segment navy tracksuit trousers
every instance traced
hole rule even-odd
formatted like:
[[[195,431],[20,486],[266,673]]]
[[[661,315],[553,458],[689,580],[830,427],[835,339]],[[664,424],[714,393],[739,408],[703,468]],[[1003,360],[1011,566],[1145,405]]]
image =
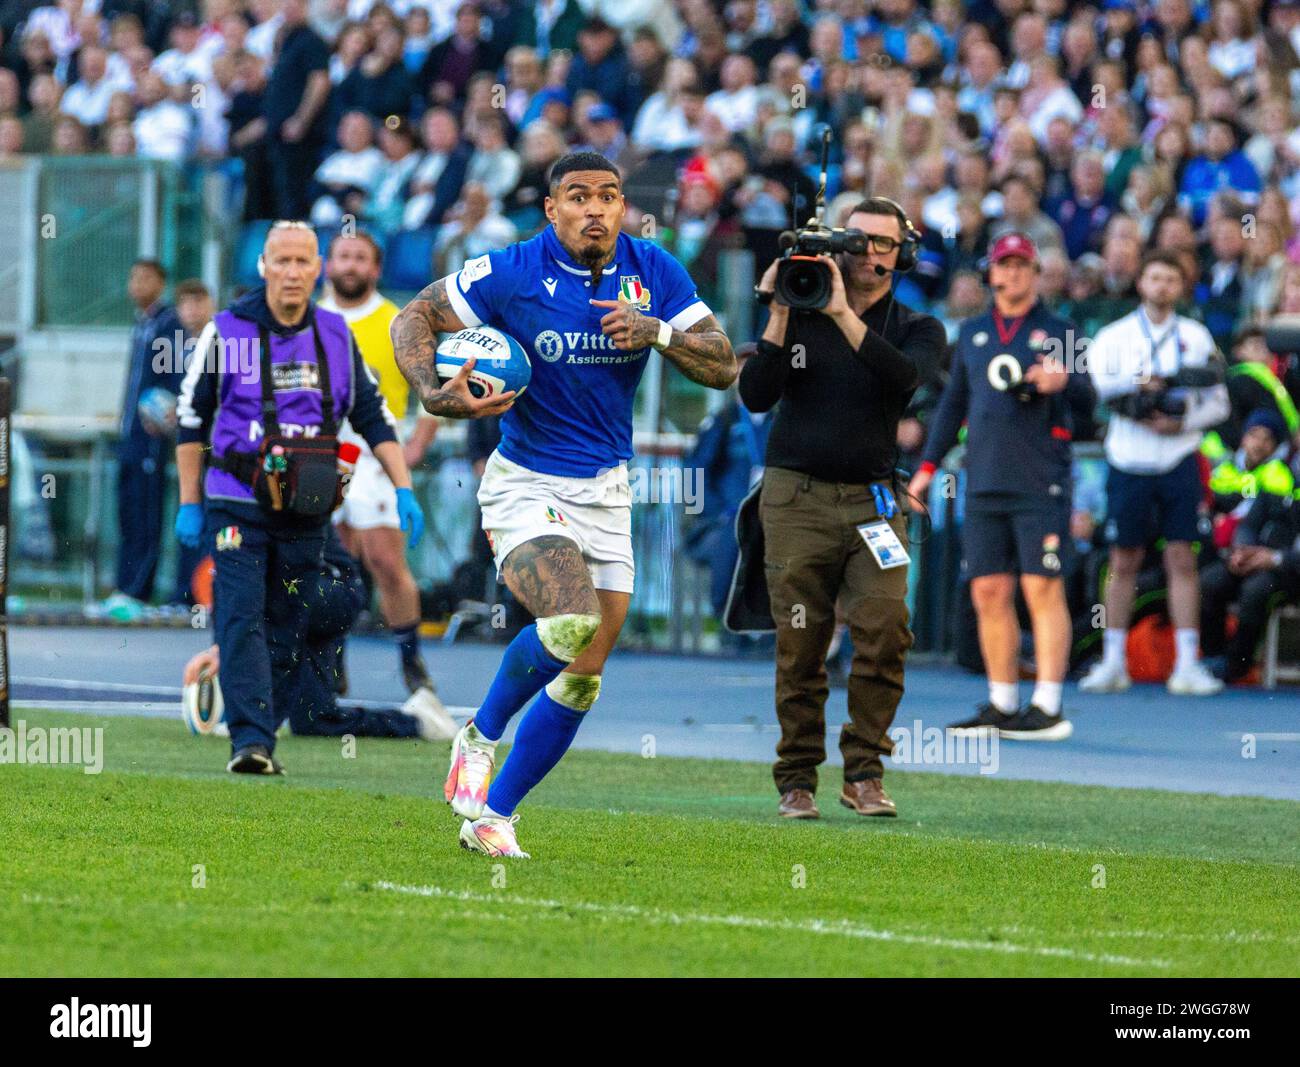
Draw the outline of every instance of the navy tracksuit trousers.
[[[342,642],[364,601],[355,565],[326,521],[269,515],[256,505],[212,500],[206,512],[206,541],[215,548],[214,619],[221,664],[220,679],[233,750],[259,744],[273,751],[277,726],[287,718],[296,735],[415,737],[416,721],[405,714],[338,707],[334,691]]]
[[[146,603],[152,599],[156,572],[160,558],[166,481],[167,449],[163,438],[149,436],[139,428],[119,444],[117,488],[119,543],[115,589]],[[182,545],[179,550],[176,586],[168,599],[174,603],[191,603],[191,579],[204,554],[203,549],[192,549]]]

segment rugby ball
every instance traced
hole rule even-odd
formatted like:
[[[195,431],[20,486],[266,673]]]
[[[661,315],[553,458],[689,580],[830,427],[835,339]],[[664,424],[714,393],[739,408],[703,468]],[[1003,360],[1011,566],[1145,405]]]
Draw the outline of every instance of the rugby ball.
[[[491,398],[512,390],[521,396],[531,380],[531,367],[527,354],[518,341],[495,328],[480,326],[462,330],[445,338],[436,349],[435,369],[441,384],[447,384],[472,356],[477,360],[469,376],[469,391],[476,398]]]
[[[183,715],[191,734],[201,736],[229,736],[224,723],[224,705],[218,677],[203,671],[197,681],[184,686],[182,695]]]
[[[173,432],[176,422],[177,397],[164,388],[154,386],[145,391],[140,398],[137,408],[140,419],[145,426],[157,433],[165,435]]]

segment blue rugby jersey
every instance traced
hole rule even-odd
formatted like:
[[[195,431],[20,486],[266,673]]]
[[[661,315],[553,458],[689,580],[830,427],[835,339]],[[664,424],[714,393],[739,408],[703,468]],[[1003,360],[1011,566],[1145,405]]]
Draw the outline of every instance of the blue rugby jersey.
[[[648,315],[669,322],[674,329],[686,330],[711,313],[684,267],[654,243],[619,234],[613,259],[602,270],[599,282],[593,284],[591,271],[571,258],[550,225],[536,237],[468,261],[459,273],[448,278],[447,289],[453,309],[466,327],[490,325],[514,337],[528,353],[533,373],[528,389],[502,419],[501,455],[525,468],[549,475],[588,478],[631,458],[633,398],[651,350],[621,351],[601,332],[600,319],[612,309],[590,305],[590,299],[630,300]]]

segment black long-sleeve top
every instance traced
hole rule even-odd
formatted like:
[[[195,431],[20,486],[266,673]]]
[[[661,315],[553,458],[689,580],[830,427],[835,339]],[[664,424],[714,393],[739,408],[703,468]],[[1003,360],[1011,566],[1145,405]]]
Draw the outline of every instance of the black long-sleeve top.
[[[765,412],[781,401],[769,434],[765,465],[798,471],[826,481],[859,484],[890,479],[895,466],[897,425],[917,387],[935,376],[945,345],[945,331],[937,319],[907,307],[888,294],[861,314],[868,331],[856,351],[833,320],[821,312],[791,312],[783,346],[760,340],[757,353],[748,361],[739,379],[739,394],[750,411]]]
[[[1282,567],[1287,571],[1300,572],[1300,499],[1262,491],[1234,532],[1234,544],[1262,546],[1283,552]]]

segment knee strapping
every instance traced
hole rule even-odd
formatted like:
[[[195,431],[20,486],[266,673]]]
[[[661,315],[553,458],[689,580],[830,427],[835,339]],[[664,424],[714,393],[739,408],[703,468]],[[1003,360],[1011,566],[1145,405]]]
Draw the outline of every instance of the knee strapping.
[[[601,686],[601,675],[584,675],[565,672],[560,674],[545,687],[546,694],[558,704],[579,712],[587,712],[598,698]]]
[[[573,662],[593,641],[601,620],[600,614],[562,614],[538,619],[536,623],[538,636],[544,648],[554,657],[568,663]]]

